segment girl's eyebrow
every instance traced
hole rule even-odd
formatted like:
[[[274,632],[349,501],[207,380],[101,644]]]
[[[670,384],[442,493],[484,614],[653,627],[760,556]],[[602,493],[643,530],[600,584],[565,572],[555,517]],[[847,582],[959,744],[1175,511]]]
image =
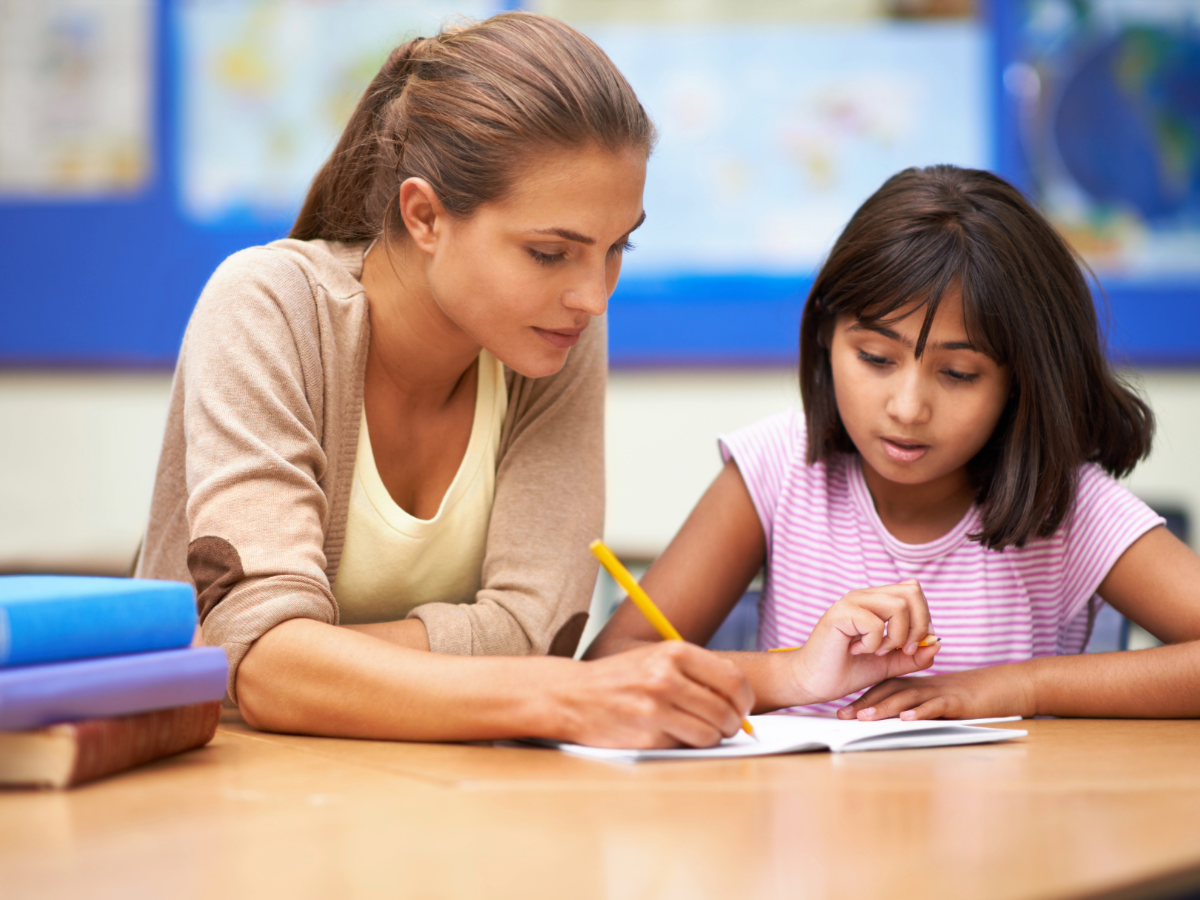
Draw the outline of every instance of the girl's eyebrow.
[[[556,228],[532,229],[531,233],[552,235],[590,246],[596,243],[595,239],[569,229],[554,227]],[[647,217],[644,210],[635,224],[625,234],[630,234],[642,225]]]
[[[848,331],[867,331],[877,333],[886,338],[897,341],[910,349],[914,348],[914,342],[891,329],[881,325],[875,325],[859,322],[849,327]],[[936,342],[927,342],[927,348],[937,350],[945,350],[950,351],[965,350],[978,353],[982,352],[969,342],[958,341]]]

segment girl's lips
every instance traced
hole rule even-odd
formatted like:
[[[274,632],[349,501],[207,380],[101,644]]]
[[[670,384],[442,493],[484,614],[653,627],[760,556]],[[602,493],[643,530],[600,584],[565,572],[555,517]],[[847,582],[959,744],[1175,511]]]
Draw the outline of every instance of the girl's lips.
[[[573,330],[546,330],[535,326],[533,330],[553,347],[560,349],[567,349],[573,347],[578,341],[584,329]]]
[[[929,446],[905,441],[898,441],[887,438],[880,438],[883,448],[888,457],[897,462],[908,463],[914,462],[924,456],[929,451]]]

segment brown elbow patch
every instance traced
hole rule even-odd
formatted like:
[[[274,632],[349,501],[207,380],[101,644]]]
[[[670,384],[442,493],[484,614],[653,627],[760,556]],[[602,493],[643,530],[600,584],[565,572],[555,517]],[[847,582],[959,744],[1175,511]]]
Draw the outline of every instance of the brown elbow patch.
[[[204,536],[194,540],[188,545],[187,565],[196,588],[198,613],[201,623],[235,584],[244,579],[244,570],[238,553],[231,543],[224,538],[213,536]]]
[[[571,616],[558,631],[551,643],[548,652],[548,656],[573,657],[579,644],[588,620],[588,613],[580,612]]]

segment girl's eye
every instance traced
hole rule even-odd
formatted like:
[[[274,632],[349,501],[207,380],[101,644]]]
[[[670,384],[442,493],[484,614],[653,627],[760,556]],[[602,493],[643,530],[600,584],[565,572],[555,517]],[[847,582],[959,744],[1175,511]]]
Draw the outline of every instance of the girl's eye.
[[[528,251],[534,260],[540,264],[549,266],[562,261],[566,255],[565,251],[555,254],[546,254],[532,248],[528,248]]]
[[[881,367],[890,363],[890,359],[868,353],[864,349],[858,352],[859,359],[873,366]]]
[[[944,372],[951,380],[963,383],[972,383],[978,379],[978,374],[973,374],[965,373],[949,369],[945,369]]]
[[[635,245],[630,240],[626,240],[623,242],[612,246],[609,251],[609,256],[618,256],[630,252],[635,249]]]

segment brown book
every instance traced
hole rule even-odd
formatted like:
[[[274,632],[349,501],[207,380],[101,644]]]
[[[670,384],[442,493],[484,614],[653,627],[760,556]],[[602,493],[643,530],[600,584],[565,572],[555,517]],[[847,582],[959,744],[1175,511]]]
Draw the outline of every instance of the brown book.
[[[212,701],[133,715],[77,721],[26,731],[0,732],[0,785],[62,788],[78,785],[164,757],[204,745],[213,738],[220,717],[221,701]]]

